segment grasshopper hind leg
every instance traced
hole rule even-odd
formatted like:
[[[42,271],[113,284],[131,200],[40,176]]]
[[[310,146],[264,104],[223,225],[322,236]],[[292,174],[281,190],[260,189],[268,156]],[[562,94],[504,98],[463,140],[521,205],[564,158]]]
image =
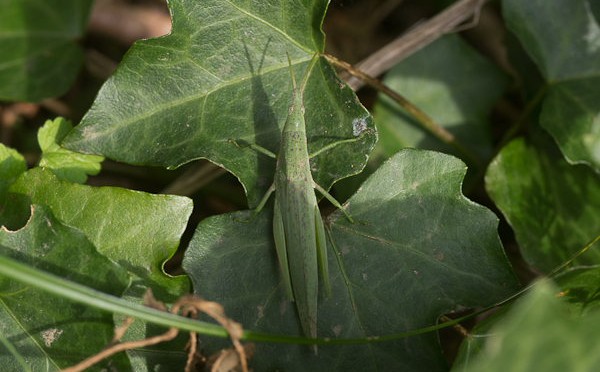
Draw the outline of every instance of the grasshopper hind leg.
[[[325,291],[326,298],[331,295],[331,286],[330,282],[328,269],[327,246],[327,240],[323,222],[320,212],[319,208],[315,206],[314,214],[315,222],[315,226],[317,246],[317,253],[318,261],[321,277]]]
[[[289,270],[287,253],[283,221],[281,214],[280,205],[276,197],[275,200],[273,222],[273,236],[282,279],[287,299],[294,302],[294,297],[291,283],[291,279]]]

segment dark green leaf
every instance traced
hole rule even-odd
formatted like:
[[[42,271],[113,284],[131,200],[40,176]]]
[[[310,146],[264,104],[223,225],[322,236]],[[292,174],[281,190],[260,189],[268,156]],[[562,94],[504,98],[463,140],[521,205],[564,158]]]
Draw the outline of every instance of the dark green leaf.
[[[497,220],[492,213],[462,196],[459,189],[467,167],[457,159],[437,153],[405,149],[382,166],[347,203],[347,210],[357,222],[352,225],[339,211],[328,218],[331,241],[329,247],[329,268],[332,284],[332,296],[319,301],[318,336],[333,338],[365,338],[403,332],[434,324],[441,314],[462,308],[489,304],[502,298],[515,289],[516,283],[505,258],[496,232]],[[192,279],[197,294],[223,303],[228,314],[249,329],[278,334],[301,334],[293,303],[286,301],[281,284],[272,238],[270,213],[264,212],[248,222],[246,211],[209,218],[199,225],[184,259],[184,268]],[[320,346],[316,356],[308,346],[258,344],[254,365],[257,370],[283,369],[288,370],[444,370],[445,366],[435,332],[402,340],[366,345],[342,346]]]
[[[24,371],[23,361],[32,371],[55,370],[74,364],[99,351],[112,340],[114,325],[110,314],[79,305],[59,297],[51,296],[40,290],[0,277],[0,333],[5,340],[4,351],[0,345],[0,363],[3,371]],[[31,218],[25,227],[17,231],[0,230],[0,254],[12,257],[33,266],[110,294],[120,295],[129,281],[125,271],[97,252],[92,244],[79,230],[64,225],[42,206],[33,206]],[[128,368],[127,359],[121,355],[102,362],[99,366],[106,368]],[[15,354],[8,353],[7,346],[12,347]]]
[[[287,116],[292,94],[291,80],[286,53],[290,56],[295,74],[299,79],[303,77],[309,60],[324,48],[324,38],[320,28],[327,4],[327,0],[305,0],[301,2],[275,1],[268,2],[176,0],[169,2],[173,19],[173,30],[170,36],[136,43],[121,64],[117,72],[102,88],[93,106],[79,125],[65,140],[64,146],[82,152],[100,154],[127,163],[176,167],[195,159],[206,158],[230,171],[238,177],[246,189],[250,206],[255,206],[271,183],[275,166],[274,161],[252,150],[238,148],[230,140],[259,145],[277,153],[281,128]],[[314,152],[329,143],[356,136],[362,130],[369,129],[361,141],[339,146],[313,159],[312,167],[315,180],[327,189],[335,180],[357,173],[362,169],[376,137],[370,115],[359,103],[351,90],[337,78],[331,67],[321,59],[311,74],[305,93],[306,118],[310,152]]]
[[[594,371],[600,369],[600,342],[598,336],[600,329],[600,312],[595,312],[582,317],[571,313],[561,300],[556,298],[558,289],[549,283],[543,281],[537,283],[532,292],[518,302],[499,323],[483,334],[473,334],[471,338],[483,338],[486,342],[480,353],[465,359],[466,363],[455,371],[502,371],[521,372],[538,371],[561,372],[566,371],[583,372]]]
[[[549,272],[566,261],[575,253],[600,233],[600,177],[586,166],[571,166],[566,162],[550,139],[538,135],[533,141],[527,142],[523,139],[518,139],[505,146],[495,160],[491,163],[486,176],[486,189],[514,230],[524,259],[531,265],[545,272]],[[577,260],[578,263],[600,263],[600,251],[593,250]]]
[[[400,93],[426,113],[437,123],[451,132],[462,145],[481,158],[490,158],[492,148],[489,130],[488,116],[491,108],[503,92],[506,82],[506,78],[499,69],[474,50],[457,36],[445,36],[404,60],[386,74],[384,83]],[[462,155],[440,141],[424,130],[419,124],[388,97],[381,94],[374,109],[377,125],[381,139],[376,148],[376,154],[388,158],[402,148],[411,147],[442,151]]]
[[[77,74],[83,59],[83,52],[77,43],[83,32],[92,3],[92,0],[0,0],[0,79],[0,99],[11,100],[35,101],[62,94],[69,88]]]
[[[504,0],[503,4],[504,16],[510,29],[514,32],[537,65],[549,84],[548,96],[544,102],[541,123],[555,138],[564,154],[571,163],[583,163],[589,165],[600,173],[600,91],[597,87],[600,81],[600,21],[592,9],[593,0],[534,0],[530,1]],[[568,9],[568,16],[564,13]]]
[[[42,153],[42,157],[39,163],[40,167],[49,169],[61,179],[78,183],[84,183],[87,179],[87,175],[95,175],[101,170],[101,162],[105,159],[101,156],[81,154],[65,149],[58,144],[72,128],[72,124],[63,118],[58,118],[54,120],[47,120],[43,127],[38,130],[38,140]]]
[[[52,172],[38,168],[34,168],[23,175],[13,186],[10,191],[16,194],[23,194],[29,196],[33,203],[47,205],[61,222],[80,229],[102,254],[115,261],[142,279],[155,290],[157,297],[164,299],[166,292],[177,297],[186,291],[189,281],[184,277],[169,278],[162,270],[162,263],[174,254],[192,209],[191,200],[183,197],[163,195],[155,195],[112,187],[104,187],[98,188],[61,181]]]

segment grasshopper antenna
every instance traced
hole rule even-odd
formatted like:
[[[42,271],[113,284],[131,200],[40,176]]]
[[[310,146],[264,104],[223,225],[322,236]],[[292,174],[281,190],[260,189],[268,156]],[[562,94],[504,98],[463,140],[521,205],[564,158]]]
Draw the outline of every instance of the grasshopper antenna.
[[[288,65],[292,81],[293,90],[295,93],[297,86],[294,71],[292,67],[291,59],[288,52],[286,52],[288,63]]]
[[[300,92],[303,92],[307,84],[308,79],[317,61],[318,53],[315,53],[311,59],[310,64],[307,69],[300,88]],[[286,52],[287,57],[288,61],[288,65],[290,72],[292,83],[293,91],[296,92],[297,88],[297,84],[294,71],[292,67],[291,59],[288,52]]]

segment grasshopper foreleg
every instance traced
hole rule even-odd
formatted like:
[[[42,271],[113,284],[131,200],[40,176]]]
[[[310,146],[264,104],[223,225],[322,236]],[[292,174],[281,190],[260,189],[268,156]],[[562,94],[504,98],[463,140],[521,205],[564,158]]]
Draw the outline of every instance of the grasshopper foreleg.
[[[330,194],[323,188],[315,182],[313,182],[313,187],[317,190],[329,201],[345,215],[349,222],[354,223],[354,221],[352,218],[338,201]]]

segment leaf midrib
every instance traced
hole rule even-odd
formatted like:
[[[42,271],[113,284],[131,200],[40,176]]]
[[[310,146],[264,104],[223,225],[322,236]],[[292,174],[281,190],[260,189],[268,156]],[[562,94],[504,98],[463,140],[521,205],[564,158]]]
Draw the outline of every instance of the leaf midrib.
[[[122,120],[110,126],[111,127],[98,133],[104,136],[112,135],[113,133],[137,122],[143,121],[163,111],[198,100],[205,100],[212,94],[218,91],[244,82],[256,77],[257,76],[249,74],[234,80],[225,81],[223,84],[216,85],[214,89],[199,93],[190,95],[177,100],[169,101],[165,103],[157,105],[153,105],[154,109],[147,109],[143,110],[143,114],[132,116],[125,120]],[[263,70],[259,75],[265,75],[271,72],[283,69],[288,69],[287,63],[286,65],[278,65],[272,66]],[[292,65],[293,66],[311,59],[308,58],[294,62]],[[203,126],[201,121],[199,127]]]
[[[312,52],[307,49],[302,45],[292,38],[283,30],[279,28],[265,20],[244,9],[243,9],[235,4],[230,0],[225,0],[227,3],[240,12],[245,15],[256,20],[257,21],[269,27],[283,36],[288,40],[295,45],[300,49],[310,54]]]

